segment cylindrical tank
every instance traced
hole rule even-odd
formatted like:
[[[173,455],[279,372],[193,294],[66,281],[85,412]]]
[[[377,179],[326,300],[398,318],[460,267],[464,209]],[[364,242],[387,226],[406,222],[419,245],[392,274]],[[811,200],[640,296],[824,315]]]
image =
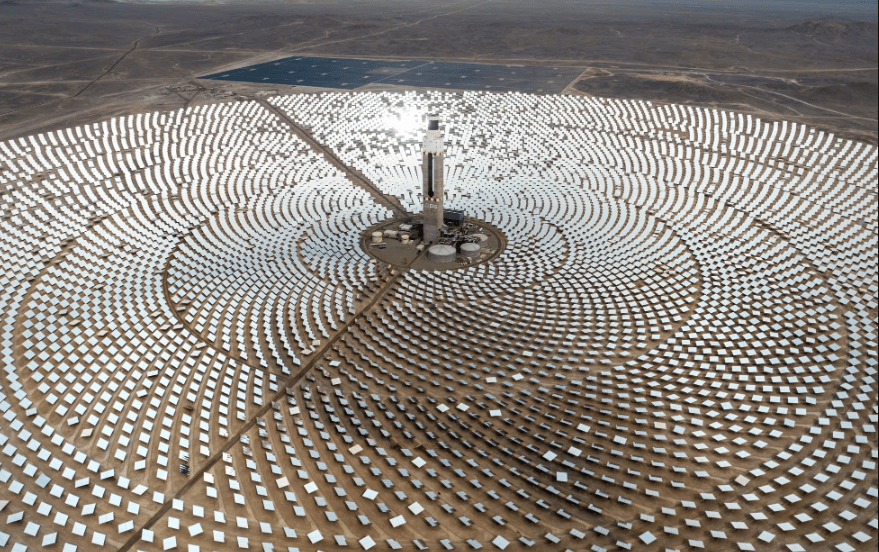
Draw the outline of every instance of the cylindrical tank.
[[[438,263],[446,263],[454,261],[457,256],[456,248],[450,245],[439,244],[430,247],[427,254],[429,260]]]
[[[466,257],[470,258],[474,257],[478,257],[480,252],[481,246],[477,243],[464,243],[460,245],[460,250],[462,257]]]
[[[409,243],[409,234],[407,233],[401,233],[400,238],[401,241],[404,245]]]
[[[478,241],[478,243],[484,244],[488,239],[488,235],[480,233],[476,233],[478,234],[473,234],[473,238],[474,236]]]
[[[372,243],[381,243],[382,241],[382,232],[380,231],[376,231],[372,233]]]

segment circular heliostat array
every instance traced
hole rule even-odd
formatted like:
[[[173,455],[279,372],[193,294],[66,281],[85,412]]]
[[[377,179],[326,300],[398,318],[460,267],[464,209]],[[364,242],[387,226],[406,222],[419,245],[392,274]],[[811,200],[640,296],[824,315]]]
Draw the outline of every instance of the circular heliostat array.
[[[3,378],[0,382],[0,548],[14,550],[406,550],[547,548],[553,550],[864,550],[877,540],[877,149],[800,125],[702,108],[563,96],[473,93],[305,94],[127,117],[0,143],[0,227]],[[368,253],[373,231],[391,218],[420,213],[421,136],[413,133],[426,113],[439,113],[446,129],[445,207],[462,210],[504,239],[492,256],[456,249],[455,270],[421,270]],[[361,179],[314,149],[320,143]]]

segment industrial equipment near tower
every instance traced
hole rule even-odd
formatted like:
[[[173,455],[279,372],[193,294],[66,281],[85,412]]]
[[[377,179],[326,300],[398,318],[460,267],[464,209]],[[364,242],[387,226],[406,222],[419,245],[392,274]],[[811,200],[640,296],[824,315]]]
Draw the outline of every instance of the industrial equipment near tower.
[[[396,217],[380,224],[371,226],[362,238],[363,247],[374,257],[392,265],[421,270],[447,270],[453,268],[469,267],[495,258],[503,249],[506,242],[500,230],[485,221],[467,217],[466,209],[448,209],[444,208],[446,147],[444,131],[441,127],[441,116],[429,113],[422,122],[425,126],[421,149],[421,190],[419,194],[422,211],[400,219]]]

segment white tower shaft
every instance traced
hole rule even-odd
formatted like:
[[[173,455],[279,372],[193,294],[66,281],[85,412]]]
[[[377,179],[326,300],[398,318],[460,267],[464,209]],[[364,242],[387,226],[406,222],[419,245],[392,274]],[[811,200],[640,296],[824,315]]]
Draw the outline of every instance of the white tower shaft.
[[[439,117],[432,115],[428,115],[428,127],[423,146],[423,188],[422,192],[423,210],[423,229],[425,242],[437,242],[443,225],[444,174],[443,167],[445,148],[442,132],[439,128]]]

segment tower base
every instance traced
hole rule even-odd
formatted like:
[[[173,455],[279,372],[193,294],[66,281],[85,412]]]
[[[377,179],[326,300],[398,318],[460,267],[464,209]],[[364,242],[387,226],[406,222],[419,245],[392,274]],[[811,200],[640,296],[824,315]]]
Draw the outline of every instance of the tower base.
[[[423,241],[429,243],[436,243],[439,239],[440,235],[439,230],[436,226],[424,224],[423,229]]]

